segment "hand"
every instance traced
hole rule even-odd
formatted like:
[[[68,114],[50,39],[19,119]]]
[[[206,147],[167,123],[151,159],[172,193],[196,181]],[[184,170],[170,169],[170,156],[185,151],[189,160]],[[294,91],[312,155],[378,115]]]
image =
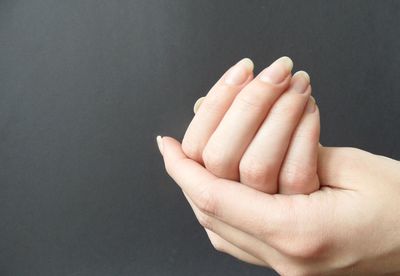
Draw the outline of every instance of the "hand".
[[[276,193],[279,185],[279,192],[288,194],[299,193],[311,193],[319,188],[318,178],[316,174],[318,141],[319,141],[319,113],[314,101],[310,99],[311,89],[309,75],[302,71],[298,72],[291,78],[290,72],[293,65],[289,58],[284,57],[279,59],[261,73],[257,78],[253,79],[253,63],[248,59],[243,59],[227,71],[203,99],[204,103],[198,114],[199,100],[196,104],[195,116],[188,129],[183,140],[183,149],[188,156],[205,165],[208,170],[222,178],[228,178],[240,181],[245,184],[265,192]],[[229,243],[210,230],[205,229],[211,241],[227,246]],[[255,165],[257,165],[257,177],[254,176]],[[237,141],[232,141],[231,137],[237,137]],[[246,254],[242,251],[240,255]]]
[[[308,74],[302,71],[296,73],[292,78],[290,73],[293,66],[292,61],[286,57],[282,57],[260,73],[257,77],[253,79],[253,63],[248,59],[243,59],[227,71],[212,88],[204,99],[198,111],[189,126],[182,142],[183,151],[190,158],[204,165],[211,172],[218,177],[238,181],[249,186],[271,194],[278,192],[287,194],[302,193],[310,193],[319,189],[319,182],[316,172],[319,135],[319,112],[314,101],[310,99],[311,89],[310,80]]]
[[[160,150],[163,156],[167,172],[183,190],[194,210],[201,225],[219,235],[222,239],[213,240],[213,236],[209,237],[215,248],[248,262],[273,268],[283,275],[357,274],[362,275],[374,273],[379,274],[400,271],[400,162],[353,148],[319,148],[318,172],[323,188],[309,195],[270,195],[253,189],[238,182],[220,178],[211,173],[200,164],[188,158],[184,153],[179,142],[169,137],[164,137],[160,140]]]

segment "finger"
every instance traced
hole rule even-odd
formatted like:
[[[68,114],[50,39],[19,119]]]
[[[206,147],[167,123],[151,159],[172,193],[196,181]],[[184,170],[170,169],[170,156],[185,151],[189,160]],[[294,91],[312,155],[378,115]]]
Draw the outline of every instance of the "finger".
[[[226,112],[239,92],[253,77],[253,63],[250,59],[246,58],[240,61],[229,69],[217,82],[210,90],[202,101],[201,106],[197,111],[193,119],[189,125],[182,141],[182,148],[186,155],[192,159],[202,164],[203,163],[202,156],[203,150],[209,138],[217,127]]]
[[[188,195],[184,192],[183,192],[193,211],[196,217],[200,224],[204,227],[208,235],[213,246],[216,250],[228,253],[239,259],[256,264],[266,266],[266,263],[260,259],[256,257],[258,253],[251,252],[256,250],[260,251],[260,243],[262,242],[249,235],[239,230],[234,229],[228,225],[213,218],[201,212],[198,208],[192,201]],[[208,229],[206,224],[206,222],[210,220],[215,220],[212,224],[214,225],[213,230]],[[224,238],[229,234],[228,238],[233,241],[235,245]],[[239,241],[244,241],[244,248],[241,246]],[[218,230],[219,235],[214,232]],[[239,242],[239,246],[235,244],[238,244]]]
[[[186,157],[181,148],[180,143],[171,137],[162,137],[162,143],[164,163],[167,172],[181,188],[192,200],[199,210],[259,239],[267,241],[271,246],[275,247],[277,237],[286,231],[283,231],[292,228],[287,225],[295,224],[297,219],[293,201],[297,196],[275,195],[269,195],[246,186],[238,182],[222,179],[215,176],[200,164]]]
[[[294,133],[291,140],[288,151],[282,165],[279,176],[279,193],[284,194],[309,194],[319,189],[319,180],[317,174],[317,162],[319,142],[320,132],[320,119],[319,112],[314,100],[311,96],[304,111],[303,116]]]
[[[309,83],[309,77],[306,72],[300,71],[295,74],[291,80],[289,89],[276,101],[254,137],[241,159],[239,167],[240,175],[240,182],[261,191],[272,194],[278,192],[278,179],[280,168],[288,147],[292,135],[301,117],[311,92],[311,87]]]
[[[210,138],[203,152],[203,160],[206,167],[214,174],[220,177],[233,180],[239,180],[239,162],[245,150],[273,104],[280,95],[288,86],[290,79],[290,74],[293,64],[291,60],[287,57],[282,57],[265,69],[239,93],[228,110],[215,131]]]
[[[326,186],[348,190],[357,190],[360,184],[357,176],[362,174],[363,175],[370,174],[372,178],[375,169],[382,171],[380,167],[375,164],[371,164],[371,157],[373,154],[367,152],[356,148],[346,147],[332,147],[318,146],[318,160],[317,171],[321,187]]]

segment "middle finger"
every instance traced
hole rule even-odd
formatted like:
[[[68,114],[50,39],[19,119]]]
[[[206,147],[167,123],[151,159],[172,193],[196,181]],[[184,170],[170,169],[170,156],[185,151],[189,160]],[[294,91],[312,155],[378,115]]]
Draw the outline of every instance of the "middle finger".
[[[291,137],[303,113],[306,104],[310,96],[311,90],[310,80],[308,75],[305,71],[300,71],[293,76],[288,91],[281,96],[274,105],[243,155],[239,165],[240,177],[240,182],[261,191],[273,194],[278,190],[277,180],[282,162],[289,146]]]

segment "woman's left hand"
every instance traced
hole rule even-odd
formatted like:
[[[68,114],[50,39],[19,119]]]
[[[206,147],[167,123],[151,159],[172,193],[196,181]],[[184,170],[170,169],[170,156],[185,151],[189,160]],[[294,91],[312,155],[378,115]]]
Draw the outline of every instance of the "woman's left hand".
[[[179,142],[169,137],[163,137],[160,141],[160,149],[163,155],[165,167],[168,173],[183,190],[191,204],[201,225],[219,237],[210,236],[211,241],[216,249],[227,253],[247,262],[274,268],[281,275],[370,275],[400,272],[400,211],[399,207],[400,189],[400,162],[353,148],[339,148],[319,147],[318,173],[323,188],[308,195],[270,195],[251,188],[238,182],[217,177],[200,164],[188,158],[183,151]]]

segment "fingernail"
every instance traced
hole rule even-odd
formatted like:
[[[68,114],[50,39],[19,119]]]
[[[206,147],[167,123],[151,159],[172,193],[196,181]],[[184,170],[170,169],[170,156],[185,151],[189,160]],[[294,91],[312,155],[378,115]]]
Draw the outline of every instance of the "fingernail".
[[[228,70],[227,74],[225,77],[225,83],[232,85],[238,85],[244,83],[248,78],[249,74],[253,71],[254,65],[252,61],[248,58],[244,58]]]
[[[260,80],[270,83],[274,84],[278,84],[284,80],[291,71],[293,67],[293,63],[291,59],[290,58],[285,56],[280,58],[274,62],[260,73]]]
[[[310,83],[310,78],[308,74],[304,71],[298,71],[293,75],[291,89],[295,92],[301,93],[305,92]]]
[[[196,114],[203,101],[205,97],[202,97],[198,99],[195,103],[193,108],[194,114]]]
[[[160,152],[163,156],[163,147],[162,138],[159,134],[156,138],[157,144]]]
[[[311,113],[315,111],[316,109],[316,103],[314,97],[310,96],[310,98],[307,104],[306,111],[307,109],[307,112]]]

